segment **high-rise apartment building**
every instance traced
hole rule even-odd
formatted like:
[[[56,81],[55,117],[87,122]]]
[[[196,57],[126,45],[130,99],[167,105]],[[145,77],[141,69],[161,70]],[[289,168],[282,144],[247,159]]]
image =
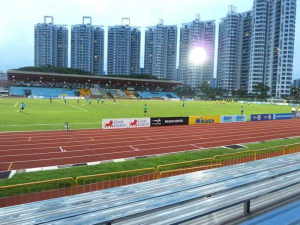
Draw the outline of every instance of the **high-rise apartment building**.
[[[238,89],[247,90],[249,81],[248,79],[250,67],[250,55],[251,47],[252,27],[252,11],[246,11],[248,12],[241,13],[241,48],[240,71],[240,76],[238,79],[238,83],[236,86]]]
[[[190,23],[184,23],[180,29],[180,45],[179,68],[179,74],[180,80],[191,87],[196,88],[200,86],[204,82],[209,82],[213,78],[214,62],[215,36],[215,21],[200,21],[200,17],[201,16],[197,15],[195,20]],[[190,53],[193,49],[198,47],[202,47],[205,51],[207,56],[205,62],[197,65],[190,62],[189,57]]]
[[[151,74],[158,77],[158,78],[163,79],[176,80],[176,68],[177,46],[177,25],[168,26],[164,26],[163,21],[164,20],[160,20],[160,22],[157,26],[151,27],[147,27],[145,33],[145,56],[144,58],[145,74]]]
[[[253,17],[252,18],[252,26],[251,45],[250,60],[250,64],[248,82],[248,92],[251,93],[253,92],[253,86],[264,82],[265,70],[265,53],[266,39],[267,25],[268,27],[267,20],[267,6],[268,0],[254,0],[254,4],[252,12]]]
[[[219,39],[218,56],[218,60],[217,79],[218,87],[228,90],[241,89],[246,89],[248,80],[249,68],[250,45],[251,41],[251,11],[243,13],[236,13],[236,7],[232,6],[229,6],[229,11],[226,17],[221,19],[219,26]]]
[[[266,14],[267,18],[266,39],[265,54],[264,83],[270,87],[270,94],[275,97],[280,97],[283,95],[290,95],[290,92],[292,84],[294,53],[295,32],[296,12],[296,0],[269,0],[267,3],[267,10]]]
[[[68,67],[68,30],[65,25],[55,25],[53,17],[49,16],[44,16],[44,23],[40,23],[35,25],[34,46],[34,65],[38,67],[39,66],[44,66],[49,65],[61,67]],[[47,23],[47,19],[51,19],[51,22]]]
[[[294,50],[295,32],[296,10],[296,0],[255,0],[252,11],[239,14],[232,10],[228,13],[227,17],[222,19],[220,23],[219,39],[218,66],[217,79],[218,77],[218,86],[227,90],[240,89],[247,90],[249,94],[254,92],[253,87],[259,83],[263,83],[270,87],[269,95],[276,97],[280,97],[283,95],[290,95],[290,90],[292,83]]]
[[[141,32],[139,27],[131,27],[129,21],[129,24],[113,26],[108,26],[108,42],[107,75],[121,75],[140,74],[140,52]],[[122,18],[122,23],[126,19]]]
[[[104,29],[100,26],[92,25],[92,21],[91,17],[83,17],[83,24],[73,25],[71,31],[71,68],[74,68],[90,72],[96,75],[104,75]],[[89,23],[85,24],[85,19],[89,19]]]

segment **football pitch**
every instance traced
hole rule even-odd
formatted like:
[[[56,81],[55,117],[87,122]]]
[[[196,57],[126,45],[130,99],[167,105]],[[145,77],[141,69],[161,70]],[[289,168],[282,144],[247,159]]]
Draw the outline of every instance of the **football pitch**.
[[[143,109],[146,103],[148,107],[147,117],[178,117],[189,116],[212,115],[239,115],[243,104],[244,109],[244,113],[249,118],[251,114],[276,113],[291,113],[291,107],[287,106],[263,105],[231,103],[227,103],[223,105],[218,104],[214,101],[186,101],[183,109],[182,102],[176,101],[148,100],[116,100],[116,104],[111,100],[105,100],[103,105],[95,99],[92,100],[91,105],[85,100],[68,100],[66,105],[62,99],[53,99],[52,103],[47,99],[8,98],[0,98],[0,131],[26,131],[49,130],[62,130],[65,122],[70,122],[70,129],[98,128],[102,127],[101,119],[108,118],[140,118],[144,117]],[[18,112],[23,101],[26,105],[24,112]]]

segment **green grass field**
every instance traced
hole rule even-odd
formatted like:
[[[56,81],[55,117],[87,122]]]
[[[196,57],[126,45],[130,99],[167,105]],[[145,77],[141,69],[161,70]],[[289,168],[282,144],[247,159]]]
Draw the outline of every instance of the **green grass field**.
[[[235,115],[240,114],[241,105],[244,105],[244,114],[248,115],[262,113],[291,113],[291,107],[287,106],[259,105],[252,104],[248,105],[236,103],[226,103],[226,105],[217,104],[213,101],[209,102],[200,101],[186,102],[184,109],[181,102],[153,100],[117,100],[115,105],[112,100],[105,100],[104,105],[98,104],[96,100],[92,100],[92,104],[90,106],[86,100],[82,100],[78,103],[74,100],[67,100],[67,104],[64,104],[63,100],[58,99],[54,99],[51,105],[49,100],[43,99],[9,98],[0,98],[0,131],[23,131],[46,130],[61,130],[65,122],[70,122],[71,129],[94,128],[101,128],[101,122],[103,118],[128,118],[143,117],[143,108],[144,104],[148,104],[148,113],[147,117],[192,116],[209,115]],[[23,112],[18,112],[21,102],[25,102],[26,106]]]

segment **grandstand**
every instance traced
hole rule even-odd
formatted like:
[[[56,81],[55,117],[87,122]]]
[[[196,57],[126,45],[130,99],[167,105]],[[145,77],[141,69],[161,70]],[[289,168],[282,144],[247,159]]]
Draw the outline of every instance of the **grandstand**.
[[[137,95],[144,99],[159,98],[163,99],[170,98],[179,98],[175,93],[171,91],[174,88],[183,83],[172,81],[140,79],[117,77],[68,74],[42,73],[43,72],[28,72],[24,71],[10,70],[8,73],[8,78],[11,84],[9,94],[15,96],[43,96],[47,97],[72,96],[85,96],[111,98],[136,98]]]
[[[101,97],[102,95],[99,89],[95,88],[91,88],[90,91],[91,91],[91,95],[94,97]]]
[[[163,99],[170,98],[180,99],[180,97],[174,93],[172,92],[148,92],[144,91],[146,92],[137,91],[137,93],[141,98],[146,99],[159,98]]]
[[[73,97],[77,96],[78,89],[69,90],[65,88],[55,88],[35,87],[21,87],[11,86],[9,89],[9,95],[14,96],[42,96],[46,98],[53,97],[51,98],[62,96],[68,96]],[[86,93],[85,90],[82,90],[82,93]]]
[[[300,188],[300,153],[288,155],[241,164],[166,178],[132,185],[109,189],[27,204],[3,208],[0,217],[2,224],[62,224],[66,225],[71,224],[152,224],[216,224],[223,223],[240,224],[242,220],[247,224],[258,224],[256,223],[246,223],[253,221],[253,215],[279,203],[284,204],[284,200],[293,199],[299,200]],[[270,224],[274,217],[265,216],[263,220],[259,220],[259,224]],[[300,214],[295,211],[292,218],[288,218],[292,223],[300,220]],[[280,210],[281,215],[290,215],[288,211]]]
[[[78,90],[81,97],[82,96],[91,96],[92,94],[91,90],[89,89],[80,89]]]

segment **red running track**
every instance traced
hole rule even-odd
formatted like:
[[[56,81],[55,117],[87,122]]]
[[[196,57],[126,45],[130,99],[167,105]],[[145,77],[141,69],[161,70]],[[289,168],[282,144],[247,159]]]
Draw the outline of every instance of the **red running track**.
[[[78,130],[67,133],[62,131],[28,132],[0,133],[0,171],[32,168],[85,163],[124,158],[137,157],[199,149],[204,148],[209,148],[233,144],[237,144],[299,136],[300,120],[287,120],[283,121],[273,121],[221,124],[185,126],[159,127],[129,129],[107,130],[98,129],[88,130]]]

